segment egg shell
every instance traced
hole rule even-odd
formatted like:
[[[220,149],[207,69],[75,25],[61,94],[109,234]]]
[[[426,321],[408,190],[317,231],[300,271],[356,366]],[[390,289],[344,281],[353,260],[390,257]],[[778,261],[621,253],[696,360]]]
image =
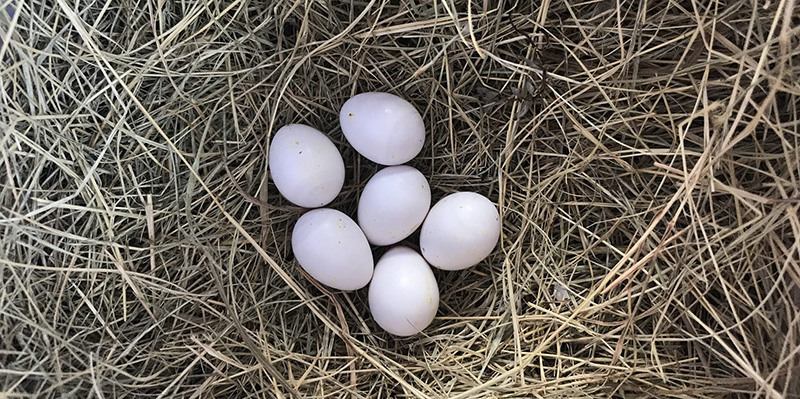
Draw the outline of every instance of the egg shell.
[[[340,124],[345,137],[355,150],[368,159],[382,165],[398,165],[407,162],[415,157],[422,149],[425,138],[425,126],[421,116],[414,106],[407,101],[395,95],[381,92],[368,92],[359,94],[346,101],[340,112]]]
[[[376,266],[372,281],[369,288],[369,305],[372,316],[379,326],[389,333],[399,336],[410,336],[418,333],[428,326],[434,320],[439,304],[439,294],[438,285],[431,269],[422,256],[412,249],[402,246],[397,246],[390,249],[381,257]]]
[[[479,194],[471,192],[461,192],[447,195],[432,207],[422,226],[420,237],[420,245],[422,254],[431,265],[444,270],[460,270],[468,268],[477,264],[488,256],[493,251],[499,240],[501,225],[498,212],[494,204],[487,198]]]
[[[291,124],[283,127],[275,133],[269,151],[269,168],[274,182],[281,195],[291,202],[301,207],[314,208],[326,205],[332,201],[339,193],[343,186],[345,174],[344,164],[340,153],[328,137],[314,128],[300,124]]]
[[[431,195],[429,185],[424,175],[415,168],[404,165],[387,167],[376,173],[367,183],[361,195],[358,206],[358,223],[371,244],[383,246],[394,244],[404,239],[414,232],[423,222],[431,204]]]
[[[300,217],[294,227],[292,234],[292,247],[295,257],[302,268],[315,279],[326,286],[341,290],[355,290],[366,286],[372,277],[374,265],[371,249],[367,240],[360,228],[351,218],[339,211],[327,208],[322,208],[309,211]]]

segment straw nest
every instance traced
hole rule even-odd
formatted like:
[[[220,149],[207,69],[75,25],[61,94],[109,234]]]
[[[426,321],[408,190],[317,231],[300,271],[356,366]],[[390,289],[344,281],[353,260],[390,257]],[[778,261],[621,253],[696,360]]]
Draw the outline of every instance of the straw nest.
[[[800,202],[800,13],[794,1],[442,1],[184,1],[6,0],[0,13],[0,108],[0,397],[186,398],[799,398],[800,364]],[[365,292],[331,292],[309,279],[293,259],[289,243],[290,229],[302,210],[282,200],[269,179],[266,156],[271,136],[284,123],[306,123],[327,133],[344,154],[348,183],[331,206],[353,215],[360,190],[378,167],[358,156],[345,142],[337,123],[338,108],[355,92],[388,91],[408,99],[421,111],[430,133],[421,155],[411,163],[429,177],[435,200],[457,190],[477,191],[497,202],[504,222],[500,245],[484,263],[464,272],[437,272],[442,302],[437,318],[420,336],[400,340],[381,331],[369,316]]]

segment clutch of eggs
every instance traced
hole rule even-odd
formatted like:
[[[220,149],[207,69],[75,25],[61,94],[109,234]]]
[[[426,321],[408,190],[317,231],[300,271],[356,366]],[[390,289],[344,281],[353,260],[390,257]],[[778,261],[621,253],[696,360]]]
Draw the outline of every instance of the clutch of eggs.
[[[329,287],[340,290],[357,290],[369,284],[369,307],[374,320],[384,330],[398,336],[409,336],[420,332],[433,321],[439,304],[438,285],[430,266],[445,270],[462,270],[478,264],[491,253],[499,240],[500,230],[499,214],[491,200],[476,193],[460,192],[446,196],[431,208],[431,189],[425,176],[413,167],[402,165],[420,153],[425,139],[425,126],[418,111],[406,100],[388,93],[369,92],[357,95],[345,102],[340,112],[340,125],[347,142],[360,154],[371,161],[386,166],[368,180],[359,198],[356,221],[338,210],[323,208],[337,197],[344,184],[344,162],[337,148],[326,135],[312,127],[300,124],[285,125],[275,133],[270,146],[268,164],[273,182],[282,196],[295,205],[312,209],[298,218],[292,233],[291,246],[298,263],[312,278]],[[420,253],[401,245],[389,249],[375,265],[370,244],[380,246],[394,245],[407,238],[421,226]]]

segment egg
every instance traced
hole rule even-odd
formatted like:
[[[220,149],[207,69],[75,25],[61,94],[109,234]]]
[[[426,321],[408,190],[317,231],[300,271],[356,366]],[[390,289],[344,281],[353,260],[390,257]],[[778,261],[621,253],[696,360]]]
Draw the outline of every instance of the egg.
[[[415,168],[404,165],[387,167],[376,173],[367,183],[361,195],[358,205],[357,221],[371,244],[384,246],[394,244],[409,236],[421,225],[430,207],[431,201],[430,187],[424,175]]]
[[[294,227],[291,240],[294,256],[302,268],[312,277],[324,285],[338,290],[355,290],[365,287],[372,277],[374,265],[371,249],[367,240],[360,228],[351,218],[339,211],[327,208],[321,208],[309,211],[300,217]]]
[[[328,137],[312,127],[300,124],[291,124],[282,127],[274,135],[269,151],[269,167],[272,178],[279,192],[289,201],[301,207],[314,208],[323,206],[331,202],[339,193],[343,187],[345,172],[344,164],[340,153]]]
[[[476,265],[491,253],[499,240],[501,225],[498,212],[494,204],[487,198],[479,194],[471,192],[458,192],[444,197],[432,207],[422,227],[420,237],[420,245],[423,257],[433,266],[445,270],[461,270]]]
[[[421,116],[414,106],[407,101],[393,94],[378,92],[367,92],[355,96],[346,101],[340,112],[340,124],[345,137],[355,150],[366,158],[378,164],[385,165],[398,165],[407,162],[415,157],[422,149],[425,137],[425,126]]]
[[[411,336],[423,330],[433,321],[439,305],[439,293],[437,283],[431,269],[422,256],[412,249],[401,246],[396,246],[388,250],[377,263],[369,290],[368,298],[370,311],[373,318],[381,328],[390,333],[399,336]]]

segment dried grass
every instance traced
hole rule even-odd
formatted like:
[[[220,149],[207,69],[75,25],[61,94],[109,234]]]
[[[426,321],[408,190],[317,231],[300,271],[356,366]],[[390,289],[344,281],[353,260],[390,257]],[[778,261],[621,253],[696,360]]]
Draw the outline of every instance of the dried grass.
[[[0,397],[375,398],[800,398],[800,114],[800,10],[793,0],[741,1],[518,1],[349,1],[5,1],[0,19],[0,132]],[[303,276],[288,248],[290,228],[302,211],[281,199],[268,179],[266,156],[271,133],[286,122],[308,123],[330,134],[345,156],[348,184],[332,206],[353,215],[362,184],[378,169],[348,148],[337,123],[337,110],[350,95],[367,90],[389,91],[410,99],[422,112],[431,132],[423,154],[411,163],[429,176],[436,199],[455,190],[476,190],[499,202],[504,223],[501,245],[484,264],[465,272],[437,272],[443,306],[425,335],[399,340],[381,331],[367,314],[366,292],[329,292]]]

